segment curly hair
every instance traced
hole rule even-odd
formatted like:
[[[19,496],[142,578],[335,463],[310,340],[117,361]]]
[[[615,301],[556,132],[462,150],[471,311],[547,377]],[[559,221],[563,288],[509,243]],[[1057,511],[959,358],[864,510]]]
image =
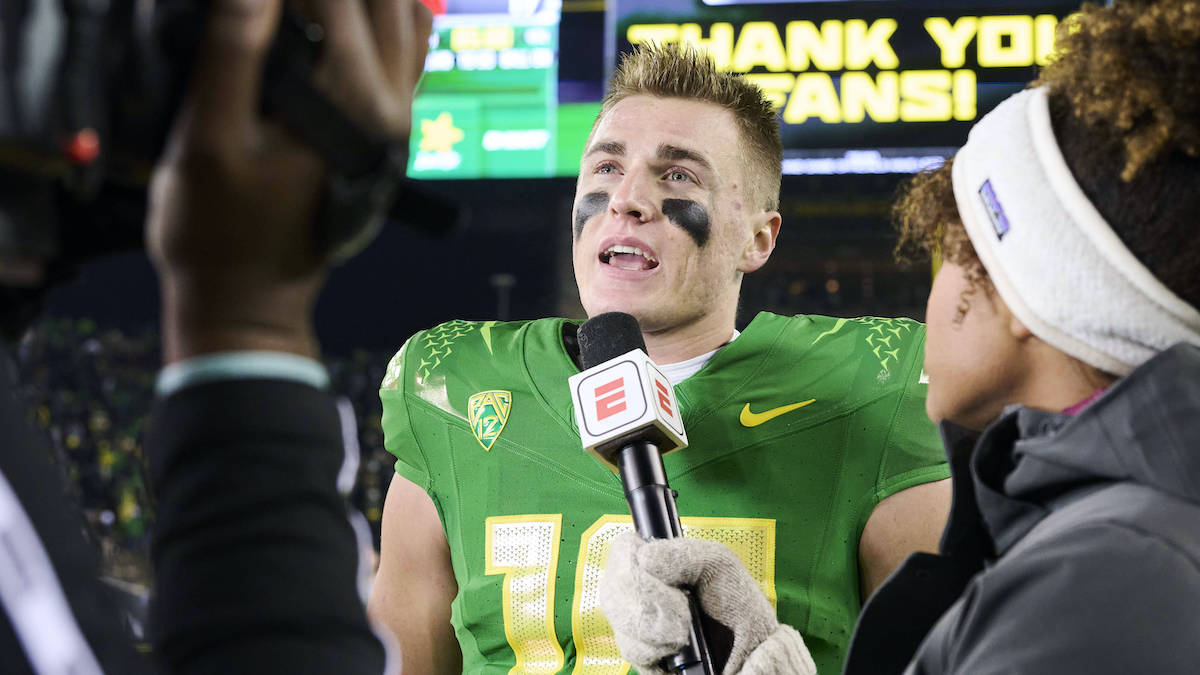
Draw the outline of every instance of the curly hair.
[[[964,318],[969,307],[968,297],[981,288],[987,293],[991,292],[992,286],[986,271],[978,257],[959,216],[953,192],[952,179],[953,158],[940,166],[919,172],[909,180],[901,184],[891,209],[892,219],[899,232],[899,237],[894,253],[898,261],[906,264],[933,258],[959,265],[964,268],[968,284],[959,305],[955,321],[959,322]]]
[[[1045,67],[1033,86],[1050,85],[1078,122],[1108,137],[1119,136],[1125,156],[1120,176],[1123,181],[1131,181],[1144,166],[1177,149],[1193,159],[1200,154],[1200,36],[1200,4],[1194,0],[1123,2],[1107,9],[1086,3],[1079,13],[1068,18],[1058,30],[1055,57]]]
[[[1200,186],[1200,3],[1196,0],[1123,1],[1105,9],[1089,3],[1058,27],[1056,54],[1033,85],[1049,87],[1051,120],[1060,149],[1078,184],[1132,254],[1174,293],[1193,306],[1200,306],[1200,269],[1195,254]],[[896,259],[909,262],[936,255],[967,268],[970,295],[981,283],[988,292],[992,287],[958,216],[948,163],[917,175],[902,187],[892,213],[899,230]]]

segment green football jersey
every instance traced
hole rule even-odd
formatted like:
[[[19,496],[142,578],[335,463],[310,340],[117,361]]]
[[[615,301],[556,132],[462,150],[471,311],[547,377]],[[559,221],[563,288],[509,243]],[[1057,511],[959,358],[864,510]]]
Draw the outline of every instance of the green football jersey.
[[[381,391],[386,448],[397,457],[396,471],[431,494],[445,530],[459,589],[451,610],[466,673],[534,673],[619,674],[628,672],[598,604],[598,583],[612,538],[632,527],[619,476],[581,449],[567,378],[578,371],[563,343],[564,318],[525,322],[451,322],[413,336],[390,363]],[[925,327],[908,319],[789,317],[760,313],[737,339],[721,349],[699,372],[675,387],[690,445],[663,458],[686,535],[716,540],[733,548],[777,609],[779,618],[802,632],[820,672],[838,674],[861,603],[857,559],[860,534],[876,503],[894,492],[949,476],[940,442],[924,411],[925,384],[920,381]]]

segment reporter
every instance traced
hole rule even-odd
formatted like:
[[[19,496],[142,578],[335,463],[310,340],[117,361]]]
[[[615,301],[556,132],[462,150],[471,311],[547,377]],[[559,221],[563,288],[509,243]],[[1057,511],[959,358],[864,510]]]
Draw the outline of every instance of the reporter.
[[[934,281],[928,304],[930,393],[926,410],[942,424],[955,482],[955,504],[937,557],[915,556],[863,610],[848,660],[847,673],[1191,673],[1200,655],[1200,452],[1200,264],[1194,254],[1200,168],[1200,2],[1194,0],[1123,1],[1105,9],[1089,4],[1058,33],[1059,52],[1030,90],[1010,98],[977,125],[953,163],[916,179],[897,207],[903,246],[921,251],[938,244],[946,262]],[[919,596],[926,616],[911,611]],[[985,429],[976,440],[963,429]]]
[[[850,647],[844,673],[1189,673],[1200,659],[1200,452],[1200,270],[1194,253],[1200,168],[1200,4],[1193,0],[1161,0],[1085,8],[1059,31],[1059,52],[1033,88],[1009,98],[977,124],[954,161],[916,178],[898,204],[903,246],[944,256],[927,305],[927,413],[941,424],[952,469],[955,500],[938,556],[916,553],[867,601]],[[670,587],[678,579],[694,580],[701,598],[749,578],[741,567],[713,565],[696,542],[674,555],[670,574],[653,561],[668,555],[663,541],[613,548],[605,581],[606,612],[625,649],[670,640],[678,618],[668,592],[620,593],[614,580],[635,572]],[[745,639],[746,667],[731,663],[726,673],[792,672],[788,667],[752,668],[756,653],[770,648],[779,630],[755,630],[753,603],[746,603],[730,626]]]

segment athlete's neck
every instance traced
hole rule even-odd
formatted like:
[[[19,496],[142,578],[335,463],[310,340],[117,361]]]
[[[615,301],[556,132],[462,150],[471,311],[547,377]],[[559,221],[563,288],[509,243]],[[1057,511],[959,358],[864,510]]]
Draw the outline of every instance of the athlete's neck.
[[[1077,406],[1094,397],[1102,390],[1112,385],[1115,380],[1113,376],[1103,374],[1040,340],[1034,346],[1038,348],[1024,350],[1026,372],[1028,373],[1018,394],[1020,403],[1031,408],[1054,411],[1064,411]]]
[[[728,316],[728,320],[712,320],[718,317],[709,316],[687,326],[659,331],[643,333],[649,356],[657,364],[670,364],[688,360],[715,350],[731,341],[735,328],[733,318]]]

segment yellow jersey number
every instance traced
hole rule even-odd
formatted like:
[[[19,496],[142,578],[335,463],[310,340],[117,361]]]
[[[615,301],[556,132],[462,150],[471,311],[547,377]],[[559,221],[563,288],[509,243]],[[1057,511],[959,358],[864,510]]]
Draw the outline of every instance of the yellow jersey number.
[[[491,517],[486,520],[486,575],[503,575],[502,597],[505,634],[517,660],[509,675],[537,675],[558,673],[565,665],[565,656],[555,633],[553,607],[562,517],[560,513]],[[626,675],[632,666],[621,659],[610,628],[599,607],[598,586],[613,538],[634,528],[628,515],[603,515],[582,534],[575,579],[572,630],[577,656],[572,675]],[[739,557],[774,607],[776,602],[775,581],[775,523],[774,519],[681,517],[685,536],[715,541],[730,547]]]

